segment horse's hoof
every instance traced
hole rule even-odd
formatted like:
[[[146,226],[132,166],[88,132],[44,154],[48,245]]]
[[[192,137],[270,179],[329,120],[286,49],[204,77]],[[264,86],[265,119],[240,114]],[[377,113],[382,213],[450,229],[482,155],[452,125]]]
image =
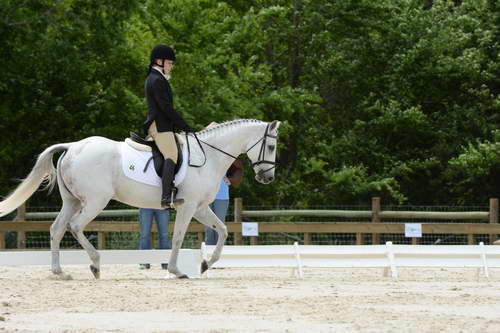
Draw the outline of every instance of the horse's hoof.
[[[55,280],[73,280],[72,276],[70,274],[66,274],[61,272],[62,273],[55,273],[49,277],[50,279]]]
[[[177,278],[182,279],[189,279],[189,277],[185,274],[182,275]]]
[[[90,269],[96,279],[99,279],[100,277],[100,270],[94,266],[92,265],[90,265]]]
[[[206,260],[203,260],[202,264],[201,262],[201,274],[202,274],[206,271],[207,271],[209,267],[208,268],[208,264]]]

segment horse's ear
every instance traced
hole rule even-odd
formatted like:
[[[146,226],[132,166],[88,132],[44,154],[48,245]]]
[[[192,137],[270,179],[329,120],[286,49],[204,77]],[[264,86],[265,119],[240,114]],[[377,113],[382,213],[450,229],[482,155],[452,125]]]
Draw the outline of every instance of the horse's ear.
[[[277,130],[279,127],[281,123],[280,121],[276,120],[274,120],[270,125],[270,130],[273,131]]]

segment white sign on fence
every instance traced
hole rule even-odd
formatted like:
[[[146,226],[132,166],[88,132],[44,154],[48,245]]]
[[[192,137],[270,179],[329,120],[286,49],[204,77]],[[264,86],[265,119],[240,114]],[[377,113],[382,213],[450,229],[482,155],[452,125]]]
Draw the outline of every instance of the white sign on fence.
[[[409,223],[405,224],[405,237],[422,237],[422,225],[418,223]]]
[[[242,225],[242,235],[245,236],[258,236],[258,223],[252,222],[243,222]]]

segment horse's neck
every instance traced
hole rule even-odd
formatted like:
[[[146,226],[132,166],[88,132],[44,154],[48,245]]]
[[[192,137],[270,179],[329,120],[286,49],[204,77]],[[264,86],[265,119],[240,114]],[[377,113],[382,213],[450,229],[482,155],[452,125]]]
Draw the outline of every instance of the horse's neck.
[[[235,157],[236,157],[245,152],[248,144],[258,141],[258,137],[260,132],[257,128],[257,123],[252,125],[243,126],[232,129],[220,130],[223,131],[220,135],[214,135],[213,137],[207,138],[206,142],[214,146]],[[207,157],[209,161],[213,161],[217,175],[223,176],[234,161],[234,158],[209,147],[204,147],[207,152]]]

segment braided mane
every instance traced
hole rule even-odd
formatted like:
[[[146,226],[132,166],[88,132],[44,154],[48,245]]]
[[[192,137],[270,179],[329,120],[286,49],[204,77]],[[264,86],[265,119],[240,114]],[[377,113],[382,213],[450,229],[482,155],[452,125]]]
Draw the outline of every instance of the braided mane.
[[[238,120],[233,120],[224,122],[207,129],[205,129],[197,133],[200,137],[205,138],[210,137],[214,135],[216,135],[225,130],[228,129],[245,125],[250,124],[259,124],[263,123],[262,121],[254,119],[236,119]]]

